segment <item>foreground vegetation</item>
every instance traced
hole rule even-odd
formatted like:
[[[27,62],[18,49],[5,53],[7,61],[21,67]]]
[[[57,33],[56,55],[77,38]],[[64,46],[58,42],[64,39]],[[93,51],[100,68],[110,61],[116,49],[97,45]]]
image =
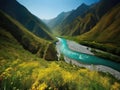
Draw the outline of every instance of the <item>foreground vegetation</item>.
[[[102,73],[94,71],[90,71],[90,70],[84,68],[80,68],[76,66],[67,64],[63,61],[45,61],[44,59],[40,58],[37,57],[37,54],[32,54],[28,51],[24,49],[21,43],[7,30],[2,27],[0,29],[0,90],[45,90],[99,90],[97,89],[104,90],[119,90],[120,86],[120,81],[116,79],[112,76],[109,74]]]
[[[120,82],[118,81],[110,75],[108,74],[103,74],[98,72],[87,70],[88,69],[79,68],[75,66],[69,65],[62,61],[54,62],[48,62],[41,59],[36,60],[32,61],[23,61],[18,59],[13,61],[0,60],[1,65],[0,66],[1,70],[0,71],[1,75],[0,76],[0,80],[1,84],[0,89],[3,90],[26,90],[30,89],[35,90],[74,90],[72,89],[79,90],[98,90],[96,89],[103,90],[119,90],[120,86]]]

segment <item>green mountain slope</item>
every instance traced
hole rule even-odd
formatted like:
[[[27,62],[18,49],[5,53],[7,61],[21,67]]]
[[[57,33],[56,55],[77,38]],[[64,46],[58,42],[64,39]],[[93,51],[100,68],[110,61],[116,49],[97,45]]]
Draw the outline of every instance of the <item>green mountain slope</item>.
[[[32,32],[36,35],[45,39],[52,40],[53,38],[51,34],[49,32],[49,28],[39,19],[35,16],[30,13],[25,7],[20,4],[15,0],[0,0],[0,9],[6,13],[11,16],[25,26],[28,30]]]
[[[81,16],[78,17],[71,23],[66,26],[65,26],[64,30],[65,28],[64,34],[62,35],[67,35],[74,36],[82,34],[88,31],[96,24],[97,20],[94,15],[95,14],[90,13],[88,14],[83,18],[79,17]]]
[[[18,59],[18,58],[23,60],[23,61],[27,59],[30,59],[28,60],[32,59],[32,56],[30,52],[24,49],[21,45],[16,39],[17,38],[13,37],[13,35],[5,29],[0,26],[0,61],[4,59],[7,60],[14,60]]]
[[[24,26],[14,19],[8,15],[1,11],[0,12],[0,27],[5,30],[11,33],[16,40],[27,50],[34,54],[35,54],[42,58],[44,57],[45,59],[44,55],[47,55],[46,51],[47,52],[52,52],[48,50],[50,42],[47,41],[36,36],[32,33],[27,30]],[[56,54],[54,50],[55,50],[53,47],[54,55],[53,54],[52,59],[56,59]]]
[[[81,34],[81,38],[83,36],[88,40],[93,40],[104,43],[112,43],[117,46],[120,46],[120,34],[119,36],[120,30],[120,24],[119,26],[120,20],[119,21],[120,15],[120,11],[119,13],[120,8],[120,4],[119,4],[110,11],[104,15],[95,27],[91,29],[92,30],[82,35]]]
[[[109,49],[110,50],[107,50],[111,52],[119,55],[120,53],[120,34],[119,36],[120,30],[120,19],[119,21],[120,15],[120,4],[119,4],[116,6],[103,16],[96,26],[93,27],[95,28],[93,28],[88,32],[82,35],[77,37],[78,40],[81,41],[79,40],[90,41],[94,41],[94,43],[92,44],[98,43],[102,43],[104,47],[105,47]],[[100,47],[101,49],[102,47],[102,46]],[[103,50],[104,49],[106,48],[103,48]]]

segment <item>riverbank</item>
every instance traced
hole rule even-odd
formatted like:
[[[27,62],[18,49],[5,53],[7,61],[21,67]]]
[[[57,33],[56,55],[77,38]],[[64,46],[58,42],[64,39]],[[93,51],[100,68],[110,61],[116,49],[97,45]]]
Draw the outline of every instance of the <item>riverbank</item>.
[[[81,45],[73,41],[67,40],[67,44],[70,49],[74,51],[81,52],[87,54],[93,55],[95,54],[91,52],[91,48],[90,48],[86,46]]]
[[[75,60],[69,58],[65,56],[64,57],[65,61],[68,63],[74,64],[80,67],[84,67],[89,69],[92,70],[98,71],[107,72],[111,74],[118,79],[120,79],[120,72],[118,72],[118,71],[106,66],[100,65],[95,65],[91,64],[93,65],[83,64]],[[67,44],[70,49],[74,51],[85,53],[87,54],[94,55],[92,52],[89,51],[91,51],[90,48],[83,46],[78,44],[73,41],[67,40]],[[57,42],[56,46],[59,54],[57,55],[60,56],[60,52],[59,48],[60,44],[60,40],[59,42]]]
[[[73,60],[69,58],[64,56],[65,62],[70,63],[68,64],[76,65],[80,67],[83,67],[93,71],[98,71],[106,73],[110,73],[112,75],[116,78],[120,80],[120,72],[117,71],[109,67],[101,65],[96,65],[90,64],[92,65],[84,64],[83,64],[75,60]]]

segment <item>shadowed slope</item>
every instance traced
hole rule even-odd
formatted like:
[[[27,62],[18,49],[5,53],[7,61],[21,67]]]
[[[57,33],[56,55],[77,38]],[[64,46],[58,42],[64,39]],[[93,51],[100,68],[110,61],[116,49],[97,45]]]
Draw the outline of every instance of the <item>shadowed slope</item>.
[[[15,0],[0,0],[0,9],[9,15],[13,18],[17,20],[18,21],[30,31],[36,35],[45,39],[52,40],[53,40],[53,38],[49,32],[49,28],[39,19],[35,16],[30,13],[25,7],[20,4]]]
[[[3,12],[0,12],[0,27],[9,32],[13,35],[13,38],[14,36],[16,40],[27,50],[33,53],[33,54],[37,54],[38,56],[43,58],[44,54],[48,54],[46,52],[48,49],[48,45],[51,43],[47,41],[36,36],[32,33],[27,30],[24,26],[14,19],[8,15]],[[56,60],[56,57],[51,58]],[[50,50],[49,52],[51,52]]]

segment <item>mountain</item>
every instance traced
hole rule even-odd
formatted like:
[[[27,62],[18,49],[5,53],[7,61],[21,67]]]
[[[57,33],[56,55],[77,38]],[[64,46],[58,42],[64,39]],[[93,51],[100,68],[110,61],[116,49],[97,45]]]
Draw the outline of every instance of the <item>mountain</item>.
[[[49,32],[49,28],[39,19],[28,11],[25,7],[20,4],[15,0],[0,0],[0,10],[4,11],[6,13],[12,17],[13,18],[20,22],[24,26],[30,31],[36,35],[45,39],[52,40],[53,38],[51,34]]]
[[[60,30],[64,30],[60,32],[63,32],[60,34],[65,35],[67,35],[74,36],[82,34],[88,31],[96,24],[97,20],[94,15],[95,14],[90,13],[88,14],[83,18],[82,18],[79,16],[72,22],[71,23],[66,25],[67,26],[63,25],[65,26]]]
[[[73,21],[75,21],[73,20],[79,16],[83,16],[86,11],[88,10],[89,6],[83,3],[84,4],[82,4],[75,10],[71,11],[71,13],[64,19],[62,23],[61,23],[56,27],[55,27],[54,31],[58,31],[60,33],[64,33],[65,29],[65,27],[66,27]],[[67,36],[67,33],[66,34]]]
[[[96,25],[103,15],[118,3],[119,3],[119,0],[101,0],[97,3],[93,4],[89,6],[84,4],[81,5],[68,16],[56,29],[55,27],[55,31],[56,31],[61,35],[65,35],[74,36],[82,34],[89,31]]]
[[[58,25],[62,22],[63,22],[64,19],[68,16],[69,16],[72,11],[68,11],[70,12],[63,12],[59,14],[56,18],[52,19],[47,23],[50,28],[52,28]]]
[[[87,44],[96,48],[101,49],[108,52],[118,55],[120,55],[120,34],[119,36],[120,30],[120,18],[119,20],[120,16],[120,3],[117,5],[105,14],[95,26],[88,32],[77,37],[77,39],[80,43],[81,40],[85,42],[87,42],[85,41],[89,42],[91,43],[87,43]]]
[[[54,28],[55,28],[61,24],[67,16],[68,16],[73,12],[71,11],[68,12],[64,12],[60,13],[57,17],[49,20],[43,20],[44,23],[46,23],[46,25],[50,28],[53,33],[54,31],[53,32]]]
[[[89,8],[89,6],[83,3],[84,4],[82,4],[75,10],[66,18],[64,22],[65,24],[70,23],[77,17],[80,16],[82,17],[84,14]]]
[[[80,36],[80,37],[84,37],[85,40],[89,40],[92,41],[90,40],[94,41],[94,40],[98,42],[107,43],[111,43],[115,45],[120,47],[120,42],[119,44],[120,40],[120,34],[119,36],[120,30],[120,24],[119,26],[120,20],[119,21],[120,15],[120,11],[119,13],[120,8],[120,4],[117,5],[113,8],[107,13],[103,16],[97,24],[97,25],[93,27],[90,31]]]
[[[12,37],[17,41],[18,44],[19,42],[19,46],[21,46],[26,50],[27,50],[32,53],[37,55],[39,57],[49,60],[57,60],[56,52],[54,47],[50,47],[53,49],[51,50],[49,49],[51,44],[51,43],[43,39],[38,37],[32,33],[20,23],[15,19],[14,19],[10,16],[4,12],[2,11],[0,11],[0,29],[5,31],[2,32],[7,33],[9,33],[11,36]],[[0,42],[3,43],[1,42],[6,42],[7,39],[9,44],[9,39],[9,38],[6,39],[4,39]],[[5,38],[1,36],[0,40],[1,38]],[[53,53],[53,55],[52,55],[49,53]],[[17,45],[15,44],[14,44],[15,46],[14,47]],[[11,42],[13,41],[11,40],[10,40]],[[9,46],[8,44],[8,49],[9,47]]]

